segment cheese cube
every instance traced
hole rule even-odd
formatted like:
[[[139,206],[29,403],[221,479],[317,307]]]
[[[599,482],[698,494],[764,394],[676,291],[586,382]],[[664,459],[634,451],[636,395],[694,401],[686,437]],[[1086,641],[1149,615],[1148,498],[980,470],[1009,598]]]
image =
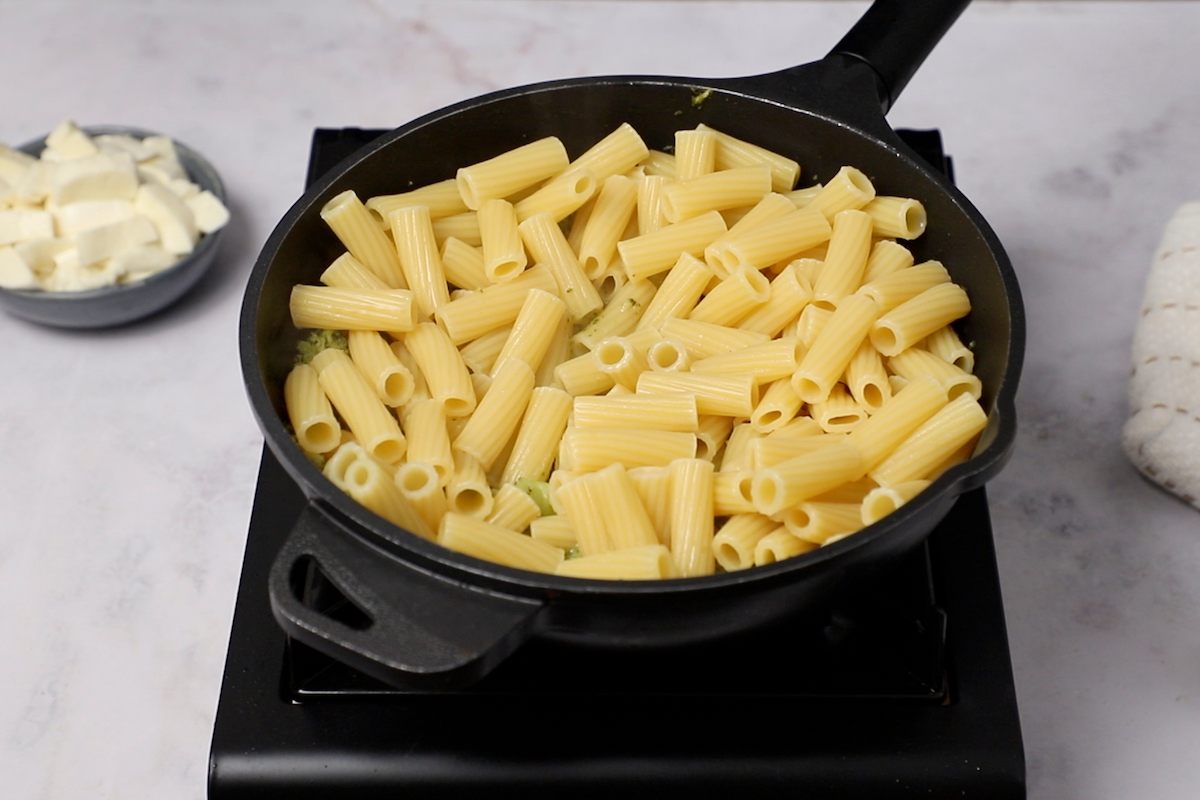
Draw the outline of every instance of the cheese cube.
[[[36,159],[23,174],[19,182],[14,185],[18,202],[26,204],[41,204],[46,198],[49,193],[51,179],[58,165]]]
[[[72,246],[68,239],[54,238],[38,238],[17,244],[12,247],[17,253],[34,272],[39,275],[47,275],[52,272],[55,266],[55,257]]]
[[[142,180],[148,182],[153,181],[165,185],[169,185],[171,181],[178,179],[187,179],[186,173],[178,162],[161,157],[155,157],[137,165],[137,173]]]
[[[0,144],[0,178],[14,187],[20,184],[26,173],[38,160],[34,157],[20,151],[12,149]]]
[[[135,215],[126,219],[92,228],[81,232],[75,236],[75,248],[79,263],[84,266],[90,266],[129,248],[157,241],[158,237],[157,229],[145,216]]]
[[[53,217],[47,212],[21,209],[0,210],[0,245],[12,244],[39,238],[48,238],[54,235]]]
[[[142,140],[143,146],[151,153],[171,161],[178,162],[179,160],[177,151],[173,140],[165,136],[148,136]]]
[[[175,264],[178,260],[178,256],[169,253],[159,245],[151,244],[136,247],[125,251],[113,257],[111,263],[112,269],[120,274],[123,282],[131,282],[145,278]]]
[[[125,200],[94,200],[72,203],[58,207],[53,211],[58,231],[61,236],[73,236],[83,231],[128,219],[137,213],[132,202]]]
[[[64,120],[47,136],[46,145],[47,150],[52,151],[58,160],[68,160],[97,155],[99,151],[92,139],[72,121]],[[41,156],[46,159],[46,151]]]
[[[189,253],[194,247],[199,235],[192,212],[185,203],[166,187],[155,183],[141,185],[137,193],[135,206],[139,212],[147,216],[158,230],[160,240],[166,251],[178,255]]]
[[[125,155],[99,154],[56,164],[50,179],[49,197],[60,205],[87,200],[120,199],[134,199],[137,193],[138,178],[132,157]]]
[[[207,234],[216,231],[227,223],[230,217],[228,210],[216,196],[206,190],[186,199],[185,202],[192,212],[194,217],[196,226],[200,232]]]
[[[0,288],[11,289],[29,289],[39,287],[37,277],[31,268],[13,247],[0,247]]]
[[[82,291],[104,287],[115,283],[118,277],[109,261],[100,262],[90,266],[81,264],[77,252],[73,247],[55,256],[55,268],[47,280],[47,288],[56,291]]]
[[[155,156],[155,152],[143,145],[142,141],[126,134],[104,134],[97,136],[93,139],[100,151],[109,154],[123,153],[128,155],[138,162],[146,160]]]
[[[200,187],[191,181],[186,179],[176,179],[169,182],[167,185],[177,196],[185,200],[194,196],[200,192]]]

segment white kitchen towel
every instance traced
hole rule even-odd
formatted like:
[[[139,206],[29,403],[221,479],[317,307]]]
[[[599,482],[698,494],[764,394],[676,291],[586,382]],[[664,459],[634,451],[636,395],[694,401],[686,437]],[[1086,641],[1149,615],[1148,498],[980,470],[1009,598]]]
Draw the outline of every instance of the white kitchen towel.
[[[1133,365],[1130,381],[1131,414],[1123,430],[1123,447],[1128,457],[1143,474],[1200,510],[1200,201],[1183,205],[1168,222],[1151,266],[1132,349]]]

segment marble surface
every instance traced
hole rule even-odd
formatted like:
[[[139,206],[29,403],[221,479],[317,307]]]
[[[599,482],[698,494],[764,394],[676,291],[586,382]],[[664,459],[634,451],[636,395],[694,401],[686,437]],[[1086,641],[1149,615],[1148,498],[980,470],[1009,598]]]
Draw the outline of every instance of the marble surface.
[[[234,337],[245,278],[266,235],[301,190],[313,126],[393,126],[424,112],[491,89],[556,77],[623,72],[726,76],[766,71],[819,57],[860,13],[863,3],[501,2],[20,3],[0,0],[0,74],[7,75],[0,141],[20,142],[41,134],[66,115],[84,124],[126,123],[164,131],[203,151],[225,175],[235,215],[218,269],[170,313],[115,331],[76,333],[40,328],[0,314],[6,361],[0,384],[0,603],[5,637],[0,669],[0,770],[11,798],[203,797],[209,741],[261,442],[243,393]],[[1130,346],[1147,265],[1166,219],[1181,202],[1200,197],[1200,97],[1194,81],[1200,4],[979,2],[965,14],[922,68],[889,118],[896,126],[941,127],[963,188],[999,232],[1021,277],[1029,319],[1029,345],[1019,401],[1021,432],[1012,462],[990,491],[1026,749],[1030,798],[1195,798],[1200,775],[1200,514],[1140,479],[1120,453]],[[735,25],[754,35],[728,37]]]

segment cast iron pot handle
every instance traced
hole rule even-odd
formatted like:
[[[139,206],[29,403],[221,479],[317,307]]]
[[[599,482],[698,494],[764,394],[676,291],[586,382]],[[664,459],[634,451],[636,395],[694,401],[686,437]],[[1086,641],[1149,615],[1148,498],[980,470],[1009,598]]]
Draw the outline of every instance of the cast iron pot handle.
[[[386,556],[351,536],[314,503],[305,508],[274,562],[269,577],[270,602],[276,619],[290,636],[390,684],[409,689],[444,689],[470,685],[510,654],[529,635],[544,604],[540,601],[485,592],[435,577]]]
[[[873,69],[878,81],[882,110],[886,113],[916,71],[971,0],[876,0],[831,51],[827,58],[841,56],[861,61]]]

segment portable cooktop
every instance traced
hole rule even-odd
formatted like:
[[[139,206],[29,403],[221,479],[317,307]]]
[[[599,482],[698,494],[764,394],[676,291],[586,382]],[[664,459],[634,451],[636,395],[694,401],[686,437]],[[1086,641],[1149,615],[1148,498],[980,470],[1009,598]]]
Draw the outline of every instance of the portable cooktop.
[[[821,622],[786,620],[732,639],[651,653],[623,653],[533,640],[472,689],[450,692],[406,692],[391,688],[285,636],[272,617],[266,590],[270,564],[307,501],[264,446],[213,737],[208,790],[210,799],[465,797],[488,791],[499,797],[605,797],[872,798],[981,798],[1011,800],[1025,797],[1023,750],[985,490],[966,493],[928,540],[867,591],[840,605]],[[314,136],[308,178],[310,182],[383,130],[318,129]],[[330,582],[315,570],[307,576],[306,596],[330,614],[354,613]],[[937,131],[900,131],[902,137],[932,163],[951,171]]]

